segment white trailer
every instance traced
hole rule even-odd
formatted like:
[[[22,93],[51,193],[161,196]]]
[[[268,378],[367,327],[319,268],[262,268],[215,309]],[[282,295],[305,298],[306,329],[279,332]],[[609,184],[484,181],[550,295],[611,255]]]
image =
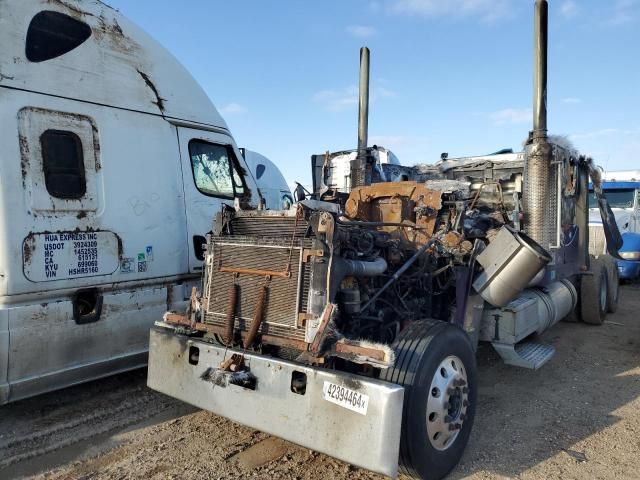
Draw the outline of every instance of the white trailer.
[[[167,310],[182,308],[201,276],[204,238],[211,229],[211,219],[224,205],[258,206],[261,202],[258,188],[222,117],[199,85],[169,52],[118,12],[97,0],[3,0],[0,4],[0,118],[0,173],[2,180],[0,191],[0,404],[146,364],[149,327]]]

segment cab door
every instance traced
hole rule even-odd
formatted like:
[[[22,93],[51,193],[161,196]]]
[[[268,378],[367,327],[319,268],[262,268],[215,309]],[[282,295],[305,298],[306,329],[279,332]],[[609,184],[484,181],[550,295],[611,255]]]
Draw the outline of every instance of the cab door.
[[[207,233],[212,230],[213,221],[217,213],[221,211],[223,204],[233,207],[236,198],[240,198],[250,193],[247,179],[242,175],[246,170],[240,162],[241,157],[233,140],[228,134],[178,127],[178,135],[180,148],[189,248],[189,271],[193,273],[202,271],[204,256],[204,245]]]

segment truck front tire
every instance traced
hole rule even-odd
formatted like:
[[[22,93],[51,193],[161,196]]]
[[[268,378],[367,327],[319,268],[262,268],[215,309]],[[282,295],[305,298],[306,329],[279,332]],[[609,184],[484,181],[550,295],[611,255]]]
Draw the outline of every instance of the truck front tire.
[[[396,354],[395,366],[382,372],[381,379],[405,386],[399,465],[401,472],[412,477],[428,480],[439,480],[448,474],[458,463],[467,444],[474,420],[477,395],[477,378],[475,354],[467,334],[459,328],[445,322],[434,320],[421,320],[412,323],[400,333],[393,346]]]
[[[619,291],[620,280],[619,279],[618,265],[615,259],[609,255],[605,255],[597,258],[603,263],[606,270],[607,276],[607,311],[610,313],[615,313],[618,307]]]
[[[604,321],[607,311],[608,288],[607,283],[607,271],[605,266],[600,260],[591,258],[590,265],[591,274],[586,274],[581,277],[581,288],[580,295],[581,317],[582,321],[588,324],[597,325],[601,325]]]

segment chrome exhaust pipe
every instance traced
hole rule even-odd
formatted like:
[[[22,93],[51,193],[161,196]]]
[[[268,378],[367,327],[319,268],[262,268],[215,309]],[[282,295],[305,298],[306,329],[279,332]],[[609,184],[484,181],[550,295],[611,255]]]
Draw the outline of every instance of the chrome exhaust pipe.
[[[368,184],[367,177],[368,116],[369,116],[369,84],[370,62],[370,50],[366,47],[361,47],[360,52],[359,96],[358,136],[357,158],[351,162],[351,186],[352,188]]]
[[[547,0],[537,0],[534,9],[534,79],[533,128],[534,138],[539,138],[546,137],[547,133],[547,76],[548,54],[548,4]]]
[[[557,234],[556,229],[557,207],[556,172],[552,165],[552,146],[548,143],[547,130],[547,61],[548,39],[548,0],[536,0],[534,12],[534,62],[533,129],[531,137],[526,148],[526,161],[524,175],[523,207],[524,213],[524,228],[528,235],[545,249],[555,245]]]
[[[368,127],[369,105],[369,86],[370,64],[370,50],[366,47],[362,47],[360,51],[360,64],[359,87],[359,106],[358,129],[358,155],[361,157],[365,155],[368,144]]]

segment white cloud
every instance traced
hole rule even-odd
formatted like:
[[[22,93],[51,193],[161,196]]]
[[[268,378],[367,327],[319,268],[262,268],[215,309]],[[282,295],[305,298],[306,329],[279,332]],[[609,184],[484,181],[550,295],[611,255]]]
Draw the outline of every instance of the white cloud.
[[[616,134],[620,132],[620,130],[616,128],[604,128],[602,129],[586,132],[571,135],[568,137],[572,140],[581,140],[597,138],[611,135]]]
[[[367,38],[371,37],[377,33],[377,31],[374,27],[370,26],[360,25],[351,25],[346,27],[346,31],[351,35],[358,38]]]
[[[227,104],[220,108],[220,113],[227,115],[238,115],[246,113],[248,111],[247,108],[237,103],[231,103]]]
[[[561,101],[566,104],[577,104],[582,103],[582,99],[574,97],[566,97],[568,98],[563,98]]]
[[[515,2],[514,0],[392,0],[389,4],[389,10],[394,13],[409,15],[418,15],[426,17],[440,17],[445,16],[458,17],[475,16],[480,17],[482,21],[491,22],[504,18],[512,16]]]
[[[604,128],[572,134],[569,138],[575,142],[581,152],[587,153],[595,159],[597,164],[601,164],[609,171],[625,169],[633,169],[637,167],[636,160],[640,154],[640,127],[636,126],[631,126],[624,128]]]
[[[519,124],[532,122],[532,109],[528,108],[509,108],[487,114],[489,118],[496,125],[515,124]]]
[[[336,112],[348,109],[358,104],[358,86],[350,86],[340,89],[328,89],[317,92],[313,95],[313,99],[315,102],[320,104],[327,110]]]
[[[397,96],[396,92],[387,88],[380,86],[376,86],[373,90],[373,98],[374,100],[380,98],[393,98]]]
[[[588,131],[574,134],[569,137],[572,140],[580,140],[603,139],[603,137],[612,137],[620,141],[628,142],[630,138],[635,142],[637,138],[640,142],[640,127],[630,128],[603,128],[591,131]]]
[[[614,4],[613,11],[606,24],[610,26],[617,26],[629,23],[635,21],[639,12],[638,4],[639,4],[638,0],[617,0]]]
[[[334,112],[338,112],[348,110],[358,106],[359,98],[359,93],[357,85],[352,85],[347,87],[336,89],[328,89],[317,92],[312,97],[313,101],[319,104],[326,110]],[[370,104],[382,98],[392,98],[398,95],[397,93],[385,87],[379,86],[375,86],[370,89]]]
[[[564,17],[569,18],[575,17],[579,12],[579,8],[574,0],[565,0],[560,7],[560,12]]]

